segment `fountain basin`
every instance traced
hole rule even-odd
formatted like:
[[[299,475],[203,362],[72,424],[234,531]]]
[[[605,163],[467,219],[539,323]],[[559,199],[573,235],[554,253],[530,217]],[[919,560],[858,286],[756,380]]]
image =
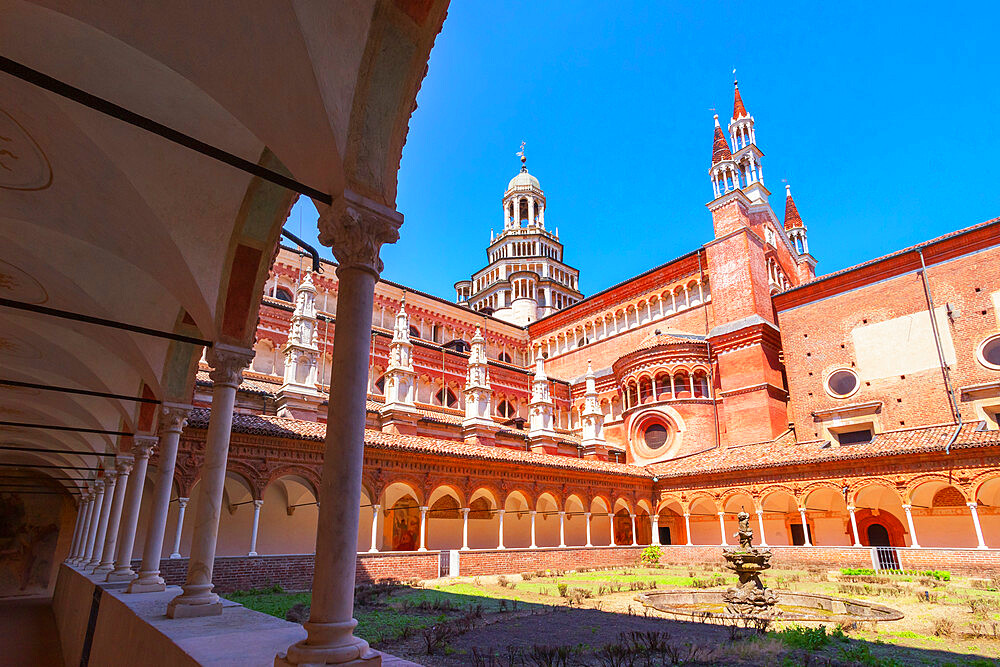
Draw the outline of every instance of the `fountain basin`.
[[[779,602],[774,605],[775,620],[806,621],[823,621],[833,623],[859,621],[895,621],[903,618],[902,612],[888,607],[867,602],[816,594],[781,591],[777,594]],[[635,599],[647,607],[680,617],[729,619],[741,617],[726,610],[727,604],[723,597],[723,591],[699,591],[677,590],[673,591],[656,591],[638,595]]]

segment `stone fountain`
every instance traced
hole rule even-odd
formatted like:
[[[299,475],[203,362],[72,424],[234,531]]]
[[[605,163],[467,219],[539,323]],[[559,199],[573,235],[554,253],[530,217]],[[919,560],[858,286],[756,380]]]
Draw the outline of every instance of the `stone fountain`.
[[[765,587],[760,578],[760,573],[771,567],[770,561],[772,556],[771,550],[766,548],[756,548],[752,546],[753,533],[749,521],[749,515],[742,507],[738,517],[738,531],[735,535],[739,540],[739,547],[725,548],[722,553],[727,562],[726,567],[738,575],[739,581],[736,587],[730,588],[722,595],[728,613],[735,616],[750,616],[774,618],[781,614],[781,610],[776,607],[777,597],[774,591]]]

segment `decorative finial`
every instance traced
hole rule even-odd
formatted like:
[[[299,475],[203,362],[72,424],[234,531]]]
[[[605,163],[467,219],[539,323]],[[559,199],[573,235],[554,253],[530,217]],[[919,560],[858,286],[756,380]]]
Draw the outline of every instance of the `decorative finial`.
[[[790,185],[786,184],[785,189],[786,187],[786,197],[791,197],[790,190]]]
[[[736,78],[736,68],[733,68],[732,72],[734,76],[734,86],[738,86],[738,81]]]
[[[515,155],[519,156],[522,163],[522,171],[526,171],[526,161],[525,148],[526,142],[522,141],[520,145],[520,150]]]

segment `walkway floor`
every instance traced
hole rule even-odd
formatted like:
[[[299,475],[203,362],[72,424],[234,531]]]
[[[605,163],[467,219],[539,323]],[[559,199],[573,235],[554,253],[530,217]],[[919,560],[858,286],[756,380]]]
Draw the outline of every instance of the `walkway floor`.
[[[0,645],[2,652],[0,663],[15,665],[29,665],[43,667],[60,667],[64,665],[50,598],[17,598],[0,600]]]

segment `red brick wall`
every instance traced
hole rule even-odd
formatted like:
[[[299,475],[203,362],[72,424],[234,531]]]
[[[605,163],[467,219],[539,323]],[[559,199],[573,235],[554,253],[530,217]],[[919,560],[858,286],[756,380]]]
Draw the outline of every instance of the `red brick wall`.
[[[629,547],[597,547],[481,550],[462,552],[459,557],[459,565],[460,575],[465,576],[500,574],[511,574],[555,569],[572,570],[588,567],[629,566],[636,564],[643,547]]]
[[[313,554],[293,554],[289,555],[226,557],[216,558],[213,573],[213,582],[217,592],[226,592],[265,588],[276,584],[289,591],[311,590],[315,558]],[[368,554],[358,554],[356,577],[358,583],[387,580],[431,579],[438,576],[440,555],[436,550],[423,553],[407,552]],[[188,559],[162,559],[160,566],[162,575],[168,584],[181,585],[185,581]],[[133,565],[137,567],[139,562],[134,560]]]

